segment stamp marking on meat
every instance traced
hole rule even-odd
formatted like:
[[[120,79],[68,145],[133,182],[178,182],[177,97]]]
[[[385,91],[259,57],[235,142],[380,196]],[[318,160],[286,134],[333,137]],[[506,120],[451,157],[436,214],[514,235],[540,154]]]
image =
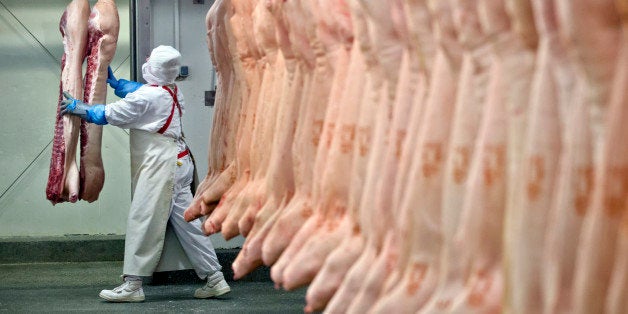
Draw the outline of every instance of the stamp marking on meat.
[[[453,154],[453,166],[452,175],[456,184],[462,184],[466,179],[468,173],[470,158],[470,151],[469,147],[465,146],[454,147]]]
[[[529,158],[528,163],[528,167],[526,189],[528,199],[532,201],[536,200],[540,195],[542,188],[542,184],[545,177],[544,159],[542,156],[534,155]]]
[[[588,166],[576,169],[576,179],[574,183],[576,185],[575,190],[574,201],[573,199],[575,211],[579,216],[584,217],[588,207],[593,186],[594,174],[594,170],[592,166]]]
[[[421,285],[421,284],[425,277],[427,270],[427,265],[424,263],[415,262],[411,267],[409,277],[410,275],[410,279],[407,286],[407,292],[409,295],[413,295],[417,292]]]
[[[442,163],[443,156],[442,151],[442,143],[426,143],[423,148],[422,159],[423,160],[422,165],[421,174],[426,178],[430,178],[436,175],[440,171]]]

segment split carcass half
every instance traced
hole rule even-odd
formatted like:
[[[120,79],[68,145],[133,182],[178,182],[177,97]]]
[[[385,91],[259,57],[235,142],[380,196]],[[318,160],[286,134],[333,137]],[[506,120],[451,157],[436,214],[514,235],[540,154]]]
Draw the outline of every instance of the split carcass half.
[[[58,107],[63,99],[62,92],[67,92],[74,97],[91,104],[104,104],[106,99],[106,90],[107,68],[115,52],[119,27],[119,20],[115,0],[101,0],[96,3],[90,15],[89,3],[85,0],[74,0],[68,5],[61,18],[60,29],[63,38],[64,52],[62,59],[62,71]],[[96,200],[104,184],[104,171],[100,152],[102,133],[102,127],[82,121],[76,116],[61,116],[57,114],[49,176],[46,191],[47,199],[54,204],[67,201],[73,202],[82,199],[92,202]],[[80,132],[81,146],[80,172],[76,160],[76,149]],[[82,68],[85,58],[87,58],[87,72],[83,81]]]
[[[61,18],[59,27],[63,38],[64,53],[62,57],[62,69],[53,147],[46,193],[46,197],[54,204],[67,201],[76,202],[79,198],[79,172],[76,160],[76,145],[78,141],[81,121],[78,117],[67,115],[62,117],[58,114],[64,90],[75,97],[83,96],[82,71],[82,65],[86,56],[89,10],[88,0],[73,0],[66,8]]]

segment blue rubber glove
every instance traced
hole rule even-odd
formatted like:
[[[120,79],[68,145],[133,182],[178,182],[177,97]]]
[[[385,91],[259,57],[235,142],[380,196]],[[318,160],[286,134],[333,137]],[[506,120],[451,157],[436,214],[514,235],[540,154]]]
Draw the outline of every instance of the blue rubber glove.
[[[70,114],[78,116],[88,122],[100,125],[104,125],[108,124],[105,115],[105,105],[100,104],[94,105],[90,105],[82,102],[82,101],[75,99],[68,93],[64,91],[63,94],[66,99],[62,101],[60,109],[60,115]]]
[[[116,79],[111,68],[112,67],[108,67],[108,75],[107,82],[110,86],[110,87],[114,89],[114,94],[121,98],[125,98],[127,94],[135,91],[144,84],[138,82],[125,80],[126,79]]]

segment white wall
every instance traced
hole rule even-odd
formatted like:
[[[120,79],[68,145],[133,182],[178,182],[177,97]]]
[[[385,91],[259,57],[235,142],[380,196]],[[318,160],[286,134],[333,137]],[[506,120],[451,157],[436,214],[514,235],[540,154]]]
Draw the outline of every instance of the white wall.
[[[69,0],[3,0],[4,6],[0,6],[0,82],[3,87],[3,109],[0,120],[3,135],[0,141],[0,237],[83,235],[120,235],[125,233],[127,215],[130,202],[130,178],[128,132],[112,126],[104,126],[102,152],[106,174],[105,185],[98,201],[92,202],[62,203],[55,206],[45,199],[45,189],[48,175],[57,102],[59,95],[60,61],[63,50],[58,26],[60,17]],[[187,98],[187,113],[184,118],[185,132],[198,164],[199,174],[202,178],[207,170],[207,146],[213,110],[204,106],[204,91],[209,89],[211,65],[205,41],[204,17],[212,1],[202,5],[193,5],[191,1],[180,1],[180,49],[184,57],[184,63],[190,67],[190,78],[178,83]],[[127,1],[117,1],[121,21],[117,52],[111,66],[119,78],[130,78],[129,19],[129,6]],[[155,43],[174,44],[173,1],[154,0],[154,27]],[[242,238],[225,242],[219,234],[211,237],[218,248],[241,246]],[[108,101],[119,99],[110,91]]]

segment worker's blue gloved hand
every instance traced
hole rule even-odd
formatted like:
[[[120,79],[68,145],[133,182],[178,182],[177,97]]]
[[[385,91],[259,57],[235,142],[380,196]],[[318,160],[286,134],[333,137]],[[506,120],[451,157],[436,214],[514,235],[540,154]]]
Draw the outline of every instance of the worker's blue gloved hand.
[[[108,123],[105,116],[105,106],[100,104],[98,105],[90,105],[83,102],[72,97],[69,93],[64,91],[63,94],[66,99],[62,101],[60,109],[60,115],[70,114],[78,116],[88,122],[100,125],[104,125]]]
[[[127,94],[135,91],[144,84],[138,82],[125,80],[126,79],[116,79],[111,68],[112,67],[108,67],[108,75],[107,82],[114,90],[115,95],[123,99]]]

